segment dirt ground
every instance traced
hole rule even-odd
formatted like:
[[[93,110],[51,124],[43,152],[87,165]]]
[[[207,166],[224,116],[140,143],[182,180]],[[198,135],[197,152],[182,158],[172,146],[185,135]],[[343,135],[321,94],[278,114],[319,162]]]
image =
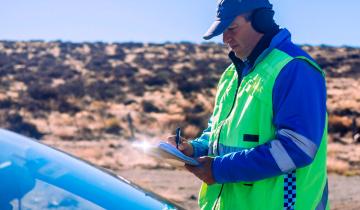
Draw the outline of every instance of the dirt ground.
[[[142,151],[135,149],[134,144],[128,141],[115,139],[100,141],[61,141],[53,139],[42,142],[46,144],[60,149],[94,164],[98,166],[106,168],[146,189],[150,190],[182,206],[186,209],[198,209],[197,201],[199,188],[201,183],[197,178],[184,169],[172,167],[171,165],[145,155]],[[331,209],[336,210],[356,210],[360,209],[360,176],[350,176],[338,175],[334,173],[329,173],[329,185]],[[150,139],[149,142],[153,144],[155,140]]]

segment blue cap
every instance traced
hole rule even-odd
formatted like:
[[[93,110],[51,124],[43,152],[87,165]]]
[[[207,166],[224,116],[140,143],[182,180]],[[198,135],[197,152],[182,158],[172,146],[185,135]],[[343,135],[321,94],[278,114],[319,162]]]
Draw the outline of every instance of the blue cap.
[[[216,19],[215,21],[204,35],[203,38],[206,40],[208,40],[223,33],[226,29],[234,20],[237,16],[251,11],[260,8],[272,8],[272,6],[268,0],[218,0],[218,5]]]

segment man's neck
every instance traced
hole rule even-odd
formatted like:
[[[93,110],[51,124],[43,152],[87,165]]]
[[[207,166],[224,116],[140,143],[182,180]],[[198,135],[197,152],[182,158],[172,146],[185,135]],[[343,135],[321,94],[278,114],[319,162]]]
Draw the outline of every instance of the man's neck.
[[[245,62],[246,60],[247,62],[248,58],[254,50],[262,38],[263,38],[264,34],[256,33],[252,38],[248,43],[248,47],[247,51],[246,56],[242,57],[240,57],[241,60]]]
[[[278,33],[280,29],[276,27],[272,32],[264,34],[261,38],[256,44],[254,48],[252,50],[248,57],[243,60],[242,60],[236,56],[234,52],[232,50],[229,54],[229,57],[235,66],[238,73],[239,74],[241,75],[242,70],[245,65],[244,60],[251,67],[254,65],[256,60],[264,50],[268,48],[274,36]]]
[[[253,66],[256,60],[264,50],[268,48],[273,38],[279,31],[278,27],[277,29],[263,35],[259,40],[252,50],[248,57],[246,59],[247,63],[248,61],[250,65]]]

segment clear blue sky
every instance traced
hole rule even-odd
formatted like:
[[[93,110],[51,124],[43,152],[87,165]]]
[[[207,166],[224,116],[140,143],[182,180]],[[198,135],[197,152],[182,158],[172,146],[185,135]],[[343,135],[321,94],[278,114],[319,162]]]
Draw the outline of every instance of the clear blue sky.
[[[214,20],[216,8],[216,0],[1,0],[0,17],[0,40],[27,40],[40,39],[48,41],[55,40],[71,41],[75,42],[90,41],[119,42],[133,41],[138,42],[156,42],[161,43],[167,41],[175,42],[182,41],[187,41],[199,43],[203,41],[201,37]],[[338,46],[341,45],[360,46],[360,11],[360,0],[345,0],[341,1],[329,0],[272,0],[276,14],[275,18],[280,25],[287,28],[292,32],[294,42],[301,44],[309,43],[314,45],[325,44]],[[217,38],[213,41],[220,42],[222,38]]]

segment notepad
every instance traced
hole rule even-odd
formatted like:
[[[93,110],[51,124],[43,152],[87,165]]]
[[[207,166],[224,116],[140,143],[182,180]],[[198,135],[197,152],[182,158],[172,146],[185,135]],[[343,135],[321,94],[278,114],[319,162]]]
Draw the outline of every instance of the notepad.
[[[172,145],[166,142],[161,141],[159,144],[153,147],[149,148],[146,152],[147,153],[158,158],[171,161],[173,160],[182,162],[183,163],[196,166],[199,165],[199,162],[195,159],[185,155],[175,147]]]

